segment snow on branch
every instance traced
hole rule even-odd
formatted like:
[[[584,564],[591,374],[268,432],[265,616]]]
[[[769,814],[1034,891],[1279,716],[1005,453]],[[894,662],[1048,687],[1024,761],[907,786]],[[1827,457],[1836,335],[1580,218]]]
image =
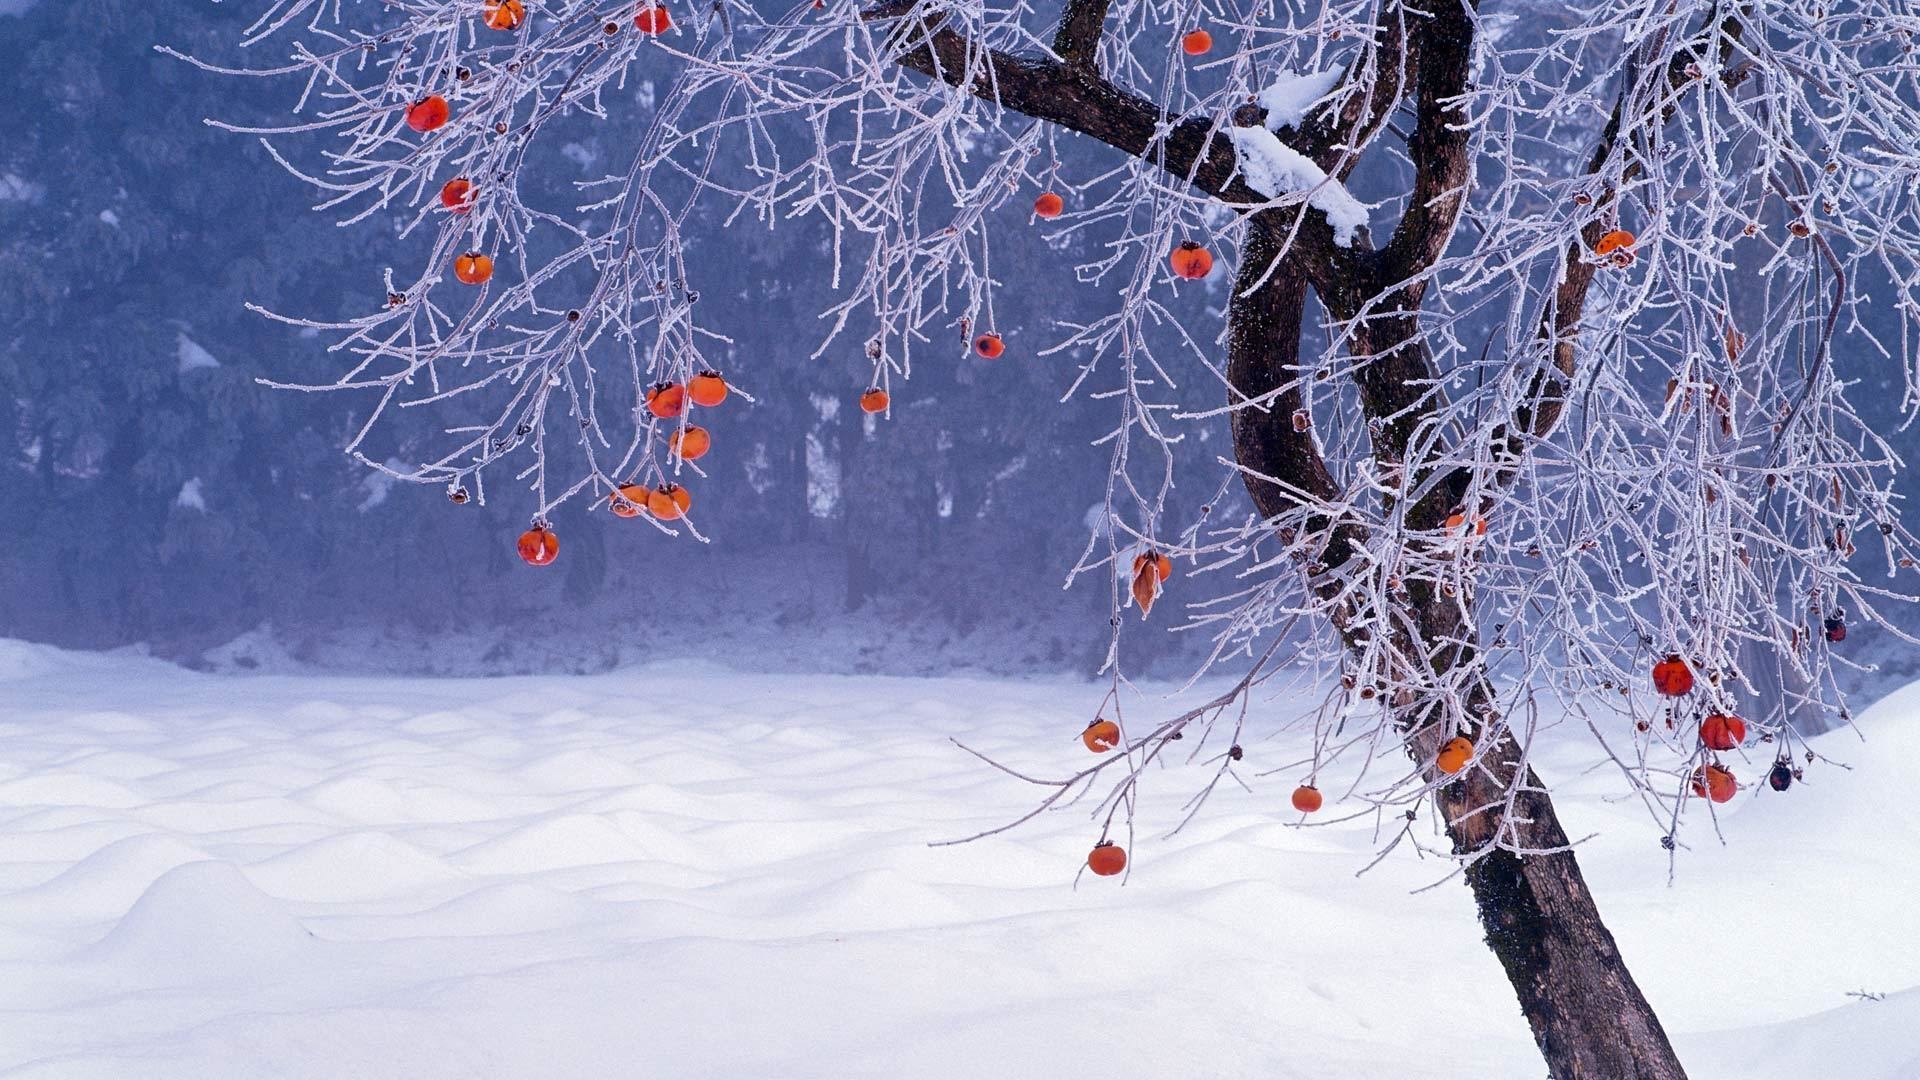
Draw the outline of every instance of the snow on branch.
[[[1285,70],[1258,93],[1256,101],[1266,114],[1265,124],[1269,131],[1278,132],[1286,128],[1300,128],[1315,107],[1330,102],[1344,75],[1341,70],[1324,69],[1300,73]]]
[[[1324,214],[1333,231],[1333,243],[1340,247],[1351,247],[1359,230],[1367,227],[1369,220],[1368,208],[1352,196],[1343,184],[1331,177],[1310,159],[1282,142],[1268,127],[1236,127],[1229,128],[1229,135],[1239,155],[1239,165],[1249,186],[1272,199],[1304,195],[1306,203]],[[1268,123],[1274,123],[1271,112]]]

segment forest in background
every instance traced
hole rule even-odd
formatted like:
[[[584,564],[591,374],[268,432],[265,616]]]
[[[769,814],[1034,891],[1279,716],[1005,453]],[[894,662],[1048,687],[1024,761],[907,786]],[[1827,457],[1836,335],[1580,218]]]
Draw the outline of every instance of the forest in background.
[[[872,367],[853,336],[814,358],[830,300],[826,229],[811,221],[706,221],[695,283],[733,337],[727,374],[745,393],[709,418],[716,442],[694,487],[697,521],[712,544],[676,540],[576,502],[557,516],[564,554],[554,568],[527,568],[511,549],[527,503],[498,481],[486,506],[453,506],[438,488],[389,484],[337,451],[365,415],[362,401],[267,390],[254,380],[325,381],[341,368],[319,336],[247,312],[246,302],[320,319],[352,317],[382,302],[382,269],[419,256],[423,233],[340,227],[254,142],[200,121],[263,122],[290,103],[293,86],[243,98],[228,83],[153,52],[163,42],[218,61],[267,63],[233,48],[248,12],[230,4],[143,5],[126,0],[0,5],[0,86],[15,105],[0,122],[0,413],[8,438],[0,494],[16,512],[9,558],[0,563],[0,635],[92,648],[142,644],[175,659],[243,667],[289,660],[318,666],[461,672],[601,669],[652,657],[709,656],[724,662],[838,671],[1094,670],[1105,655],[1111,586],[1103,569],[1060,587],[1089,542],[1089,513],[1102,503],[1109,451],[1096,444],[1115,422],[1098,380],[1062,403],[1079,370],[1073,354],[1042,355],[1060,322],[1090,322],[1112,306],[1110,286],[1078,287],[1074,268],[1098,247],[1098,232],[1005,228],[995,253],[1002,360],[976,359],[956,326],[948,362],[918,364],[886,421],[869,425],[851,405]],[[540,180],[563,208],[571,185],[616,168],[627,127],[583,122]],[[1144,628],[1127,612],[1131,669],[1177,675],[1204,655],[1204,636],[1161,634],[1180,615],[1177,593]],[[1862,627],[1854,655],[1882,661],[1888,681],[1916,673],[1907,648]],[[1900,373],[1889,360],[1884,383],[1855,395],[1890,428],[1899,422]],[[1205,468],[1209,483],[1176,489],[1166,520],[1190,523],[1222,490]],[[1179,394],[1190,409],[1213,408],[1223,392],[1209,372],[1192,371]],[[1225,418],[1177,450],[1198,466],[1224,450]],[[1225,303],[1225,274],[1177,297],[1178,304],[1217,309]],[[1063,161],[1091,173],[1104,151],[1064,139]],[[643,116],[655,89],[643,76],[630,85],[632,117]],[[1236,483],[1212,514],[1247,512]],[[373,452],[405,459],[414,447],[390,443]],[[1013,197],[1003,212],[1024,218],[1029,198]]]
[[[232,46],[245,14],[234,6],[89,0],[0,16],[0,85],[16,105],[0,123],[0,418],[10,436],[0,486],[17,515],[12,555],[0,565],[0,634],[89,649],[139,643],[184,660],[265,623],[289,642],[390,632],[444,637],[464,651],[495,635],[526,657],[577,654],[587,640],[615,636],[588,666],[660,651],[759,654],[766,642],[750,628],[834,630],[807,643],[823,665],[925,671],[975,667],[1092,671],[1106,651],[1109,584],[1101,571],[1062,591],[1064,577],[1089,543],[1088,512],[1102,502],[1108,451],[1092,444],[1112,425],[1112,408],[1084,394],[1059,402],[1077,372],[1072,355],[1041,356],[1054,320],[1099,312],[1103,295],[1046,284],[1072,281],[1077,252],[1034,231],[996,257],[1022,283],[997,299],[1007,356],[994,363],[971,356],[957,327],[950,363],[921,365],[895,392],[892,417],[872,426],[851,406],[872,368],[854,340],[812,358],[832,290],[822,270],[828,231],[809,221],[710,223],[696,283],[734,337],[727,374],[745,393],[705,418],[716,440],[693,487],[704,545],[574,503],[556,518],[565,552],[552,569],[523,566],[511,544],[525,523],[526,499],[497,482],[486,505],[453,506],[439,488],[387,483],[338,451],[365,414],[362,400],[263,389],[255,379],[324,381],[340,368],[320,337],[250,314],[246,302],[321,319],[350,317],[381,303],[381,270],[417,255],[418,241],[363,227],[343,230],[252,140],[203,125],[202,117],[262,122],[293,88],[242,101],[228,83],[153,52],[156,41],[235,62],[250,60]],[[577,173],[545,177],[558,200],[622,152],[618,131],[587,123],[556,161]],[[1207,377],[1189,386],[1195,407],[1211,406],[1220,389]],[[530,627],[552,645],[528,651],[515,632]],[[644,79],[631,88],[637,111],[655,91]],[[435,667],[486,669],[441,653]],[[950,655],[921,655],[949,638],[959,639]],[[1152,642],[1154,651],[1193,652],[1179,642]]]

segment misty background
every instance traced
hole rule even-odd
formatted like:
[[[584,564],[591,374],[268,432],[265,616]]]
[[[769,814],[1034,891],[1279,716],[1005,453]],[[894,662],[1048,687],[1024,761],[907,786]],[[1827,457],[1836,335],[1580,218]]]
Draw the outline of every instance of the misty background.
[[[489,484],[489,506],[454,506],[439,487],[389,483],[339,453],[371,403],[363,397],[266,390],[257,378],[324,383],[341,369],[324,338],[247,312],[247,302],[319,320],[356,315],[384,302],[382,270],[415,257],[423,238],[398,239],[399,212],[343,229],[251,139],[205,126],[203,117],[262,124],[284,118],[299,86],[218,78],[153,52],[163,42],[215,61],[265,63],[236,49],[247,6],[119,0],[0,0],[0,320],[0,499],[11,513],[0,571],[0,635],[78,648],[140,647],[194,667],[466,674],[595,671],[650,659],[702,659],[759,669],[921,674],[966,671],[1093,674],[1107,653],[1112,583],[1101,569],[1062,589],[1104,500],[1115,406],[1082,393],[1061,402],[1083,358],[1036,355],[1056,338],[1056,321],[1090,322],[1113,306],[1110,286],[1077,286],[1074,269],[1098,240],[1083,231],[1063,241],[1025,227],[1027,197],[1011,199],[995,242],[996,312],[1008,354],[991,364],[955,348],[893,387],[893,415],[869,438],[853,402],[872,370],[854,334],[813,358],[830,301],[826,230],[813,221],[725,224],[722,207],[707,208],[694,284],[735,339],[724,371],[746,394],[701,417],[716,441],[693,492],[706,544],[673,538],[576,500],[554,515],[563,555],[552,568],[526,567],[512,549],[532,504],[502,475]],[[623,156],[634,127],[583,121],[533,166],[556,199]],[[1190,671],[1208,645],[1202,634],[1166,634],[1180,612],[1172,598],[1143,627],[1129,610],[1123,644],[1130,672],[1174,676]],[[1225,417],[1190,429],[1167,521],[1183,528],[1222,492]],[[1845,655],[1864,666],[1842,675],[1873,696],[1920,673],[1908,647],[1863,624]],[[1899,426],[1903,376],[1892,358],[1852,397],[1888,432]],[[1218,332],[1228,275],[1176,298],[1198,334]],[[1224,394],[1210,373],[1191,371],[1177,394],[1192,409],[1213,407]],[[1110,161],[1099,148],[1065,137],[1060,153],[1082,175]],[[1246,512],[1238,484],[1226,484],[1215,519]],[[370,453],[407,458],[404,423]],[[1920,430],[1892,436],[1908,457],[1920,450]],[[652,98],[644,76],[632,86],[636,111]]]

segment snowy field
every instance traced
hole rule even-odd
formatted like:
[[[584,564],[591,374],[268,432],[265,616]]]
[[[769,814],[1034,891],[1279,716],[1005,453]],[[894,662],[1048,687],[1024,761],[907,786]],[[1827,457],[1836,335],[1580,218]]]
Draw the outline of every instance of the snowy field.
[[[1222,788],[1198,822],[1170,840],[1143,832],[1129,881],[1073,877],[1096,830],[1078,807],[978,844],[928,847],[1022,813],[1034,791],[955,750],[953,735],[1020,767],[1056,774],[1089,760],[1075,736],[1100,691],[1079,683],[770,676],[659,667],[600,676],[451,681],[197,675],[137,657],[93,657],[0,641],[0,1077],[13,1078],[550,1078],[1154,1078],[1539,1078],[1545,1072],[1458,882],[1415,895],[1446,868],[1402,851],[1358,878],[1376,843],[1366,821],[1300,830],[1285,805],[1291,777]],[[1855,771],[1825,770],[1785,795],[1751,788],[1721,812],[1727,846],[1696,822],[1672,886],[1656,831],[1575,742],[1543,755],[1571,833],[1600,832],[1582,858],[1629,963],[1677,1038],[1694,1080],[1920,1078],[1920,940],[1912,921],[1920,871],[1920,688],[1897,695],[1821,745]],[[1144,820],[1169,825],[1202,773],[1198,766],[1157,775]],[[1296,753],[1284,737],[1248,743],[1248,769]]]

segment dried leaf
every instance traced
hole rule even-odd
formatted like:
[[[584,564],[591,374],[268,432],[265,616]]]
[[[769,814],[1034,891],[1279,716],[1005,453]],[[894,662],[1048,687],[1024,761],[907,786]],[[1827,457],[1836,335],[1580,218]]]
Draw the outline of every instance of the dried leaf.
[[[1157,568],[1149,561],[1143,564],[1133,577],[1132,588],[1132,595],[1142,612],[1143,619],[1148,615],[1155,600],[1159,584]]]

